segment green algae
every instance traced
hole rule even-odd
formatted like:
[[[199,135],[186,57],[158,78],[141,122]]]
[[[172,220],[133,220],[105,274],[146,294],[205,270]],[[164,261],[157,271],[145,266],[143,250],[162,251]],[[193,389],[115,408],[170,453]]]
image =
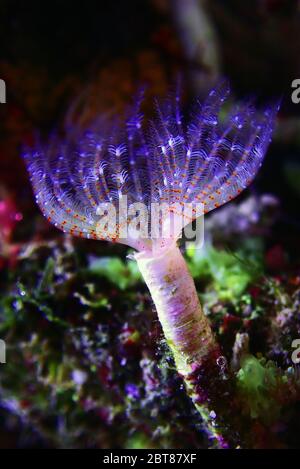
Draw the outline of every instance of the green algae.
[[[271,420],[278,415],[280,408],[273,396],[281,378],[279,374],[279,371],[273,363],[269,362],[266,363],[264,359],[259,359],[251,355],[245,355],[241,361],[241,367],[237,374],[237,384],[239,391],[249,410],[251,418],[254,419],[260,417],[267,421]]]

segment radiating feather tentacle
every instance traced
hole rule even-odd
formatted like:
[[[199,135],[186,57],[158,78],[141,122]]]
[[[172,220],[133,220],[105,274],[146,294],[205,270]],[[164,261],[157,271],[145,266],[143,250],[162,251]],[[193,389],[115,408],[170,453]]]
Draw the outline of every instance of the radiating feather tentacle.
[[[181,210],[187,202],[203,204],[206,213],[234,198],[251,183],[261,165],[273,131],[275,116],[279,106],[272,106],[262,111],[256,111],[251,103],[237,107],[230,113],[219,115],[229,92],[228,85],[224,82],[210,92],[206,100],[196,105],[189,124],[186,124],[180,110],[180,100],[178,91],[162,103],[155,102],[156,119],[146,120],[141,110],[144,92],[139,92],[131,109],[123,122],[120,118],[112,123],[100,116],[91,126],[89,131],[81,132],[76,126],[64,142],[55,135],[47,145],[26,153],[26,162],[38,203],[46,217],[58,227],[74,235],[122,242],[141,250],[156,249],[167,245],[164,239],[154,239],[151,208],[153,203],[168,207],[158,222],[161,232],[165,232],[167,211],[174,219],[182,217]],[[142,233],[135,239],[131,236],[121,238],[122,230],[133,220],[121,218],[119,202],[126,199],[128,207],[135,203],[144,203],[148,214],[148,240]],[[105,226],[100,229],[99,224],[103,217],[99,215],[99,206],[111,203],[115,209],[117,218],[116,227],[107,231]],[[142,228],[137,222],[137,231]],[[189,222],[186,216],[184,223]]]

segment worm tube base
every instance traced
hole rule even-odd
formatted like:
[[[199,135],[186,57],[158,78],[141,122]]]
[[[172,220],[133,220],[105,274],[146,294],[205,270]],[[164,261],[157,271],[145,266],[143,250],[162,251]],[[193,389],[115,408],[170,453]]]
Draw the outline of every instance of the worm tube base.
[[[233,400],[226,368],[226,360],[222,355],[216,342],[207,317],[203,313],[198,297],[193,280],[182,255],[176,244],[154,256],[148,253],[140,253],[135,256],[140,270],[149,289],[168,344],[173,354],[176,366],[185,383],[187,391],[199,412],[206,423],[209,434],[221,448],[234,447],[240,445],[238,435],[234,434],[227,422],[231,420],[235,404]]]

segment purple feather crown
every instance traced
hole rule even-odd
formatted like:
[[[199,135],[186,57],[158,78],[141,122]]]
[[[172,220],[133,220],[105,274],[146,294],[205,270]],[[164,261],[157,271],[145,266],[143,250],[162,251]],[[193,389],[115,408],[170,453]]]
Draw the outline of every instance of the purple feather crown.
[[[128,116],[117,127],[104,124],[101,120],[93,126],[91,131],[76,131],[64,140],[54,137],[48,143],[24,154],[25,159],[38,205],[48,220],[65,232],[81,237],[119,241],[120,220],[115,229],[107,232],[97,229],[101,216],[98,207],[108,203],[118,209],[120,200],[126,198],[128,204],[143,204],[149,211],[152,203],[164,204],[171,210],[174,205],[202,204],[204,214],[233,199],[251,183],[261,165],[271,138],[278,106],[270,106],[258,112],[251,104],[241,105],[225,115],[221,108],[229,94],[229,87],[223,83],[211,91],[203,103],[197,103],[188,123],[182,116],[178,94],[160,104],[155,102],[155,119],[146,119],[141,112],[143,93],[139,94]],[[144,246],[132,243],[140,251]]]

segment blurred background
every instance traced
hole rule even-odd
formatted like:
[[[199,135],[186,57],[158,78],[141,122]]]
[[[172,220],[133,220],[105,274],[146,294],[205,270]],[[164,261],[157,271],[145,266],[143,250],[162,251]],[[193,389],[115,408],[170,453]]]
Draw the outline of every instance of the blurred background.
[[[190,256],[190,265],[198,287],[205,294],[202,300],[214,315],[212,320],[229,360],[238,331],[249,333],[251,354],[259,353],[285,371],[290,368],[290,340],[300,336],[299,320],[300,256],[299,242],[300,224],[300,105],[292,102],[292,81],[300,77],[300,2],[296,0],[122,0],[90,2],[0,0],[0,78],[6,82],[6,104],[0,104],[0,336],[7,344],[7,364],[0,364],[0,447],[178,447],[209,447],[205,433],[174,372],[163,339],[157,348],[152,345],[162,337],[148,295],[133,264],[126,262],[127,248],[66,237],[47,223],[36,206],[21,155],[22,146],[33,144],[37,135],[45,137],[55,128],[75,119],[83,124],[101,113],[118,113],[128,105],[140,84],[147,84],[150,96],[164,96],[180,75],[182,82],[184,109],[188,111],[195,98],[204,96],[218,80],[227,77],[231,83],[235,100],[255,96],[260,104],[276,99],[282,99],[276,130],[264,164],[253,186],[234,202],[209,218],[207,224],[207,238],[213,246],[200,260]],[[297,446],[299,431],[299,403],[297,399],[282,404],[277,395],[272,398],[279,409],[271,422],[275,429],[266,446]],[[252,395],[250,407],[255,409],[256,425],[265,426],[271,412],[261,396]],[[245,260],[236,267],[236,252]],[[200,270],[205,272],[204,280],[198,280]]]

